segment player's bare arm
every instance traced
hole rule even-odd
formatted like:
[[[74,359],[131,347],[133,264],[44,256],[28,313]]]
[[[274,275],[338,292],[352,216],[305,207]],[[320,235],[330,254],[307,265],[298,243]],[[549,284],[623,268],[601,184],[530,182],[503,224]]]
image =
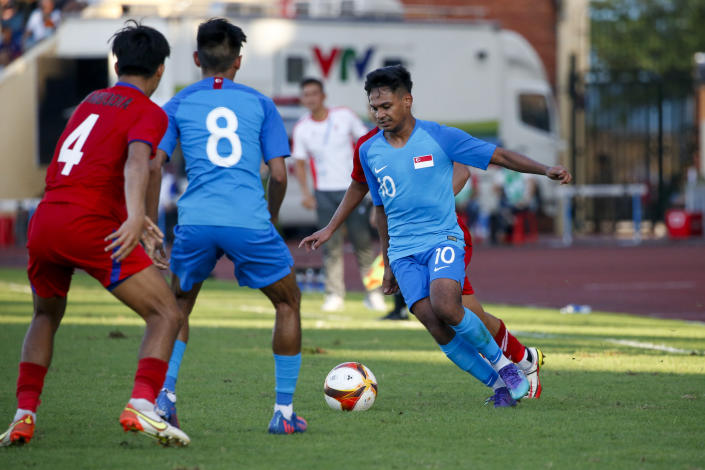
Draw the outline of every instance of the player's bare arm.
[[[163,164],[167,161],[167,154],[162,150],[157,150],[155,157],[149,163],[149,177],[146,195],[146,214],[149,222],[141,240],[146,252],[156,266],[160,269],[168,269],[168,263],[163,245],[163,235],[160,230],[158,237],[153,236],[153,229],[149,231],[149,228],[155,228],[159,230],[157,225],[158,215],[159,196],[161,187],[162,173]]]
[[[128,149],[128,155],[124,170],[125,184],[125,194],[128,218],[116,231],[108,235],[104,240],[113,242],[105,247],[105,251],[117,250],[110,257],[117,261],[121,261],[129,255],[140,240],[146,225],[145,223],[146,209],[145,204],[148,181],[149,161],[151,153],[151,146],[143,142],[136,141],[129,144]]]
[[[272,223],[276,223],[281,205],[286,192],[287,182],[287,172],[284,157],[276,157],[267,162],[269,169],[270,176],[267,188],[267,195],[268,207],[271,217]]]
[[[562,166],[558,165],[550,167],[523,155],[497,146],[489,162],[515,171],[544,175],[553,180],[557,180],[562,184],[568,184],[572,179],[570,172]]]
[[[385,295],[389,295],[394,294],[400,290],[389,263],[388,254],[389,240],[387,216],[383,206],[375,206],[374,210],[376,215],[377,229],[379,234],[385,269],[384,270],[382,290]]]
[[[325,227],[304,238],[299,245],[300,248],[305,246],[307,250],[315,250],[327,241],[344,222],[351,213],[360,203],[369,190],[366,184],[352,180],[342,200],[331,219]]]
[[[456,195],[461,191],[467,182],[470,177],[470,172],[469,168],[465,165],[454,161],[453,168],[453,174],[452,178],[453,192]]]
[[[310,191],[307,180],[307,165],[305,160],[295,160],[295,174],[302,192],[301,202],[302,206],[310,210],[314,210],[316,207],[316,201],[314,196]]]

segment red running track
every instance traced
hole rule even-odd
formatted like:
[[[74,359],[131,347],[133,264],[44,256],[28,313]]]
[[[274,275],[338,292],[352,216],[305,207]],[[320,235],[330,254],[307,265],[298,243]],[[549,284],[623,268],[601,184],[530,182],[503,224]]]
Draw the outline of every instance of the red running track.
[[[569,304],[586,304],[597,310],[701,321],[705,321],[705,239],[678,242],[664,241],[643,243],[637,246],[620,246],[613,242],[580,244],[569,247],[556,247],[544,242],[532,245],[496,247],[483,245],[475,247],[469,271],[471,282],[481,302],[559,308]],[[362,289],[351,247],[346,245],[345,270],[346,285],[352,290]],[[320,253],[307,253],[292,242],[290,246],[298,267],[320,266]]]
[[[568,304],[587,304],[596,310],[700,321],[705,321],[705,239],[678,242],[663,241],[645,243],[638,246],[620,246],[613,244],[585,244],[569,247],[552,247],[544,243],[514,247],[476,246],[470,268],[470,279],[481,302],[559,308]],[[26,249],[19,247],[0,247],[0,266],[25,267],[27,260]],[[345,246],[345,274],[346,284],[350,290],[361,290],[362,286],[350,245]],[[298,267],[321,267],[320,252],[307,253],[296,247],[298,240],[290,240],[289,245]],[[223,258],[216,267],[215,276],[233,279],[231,263]]]

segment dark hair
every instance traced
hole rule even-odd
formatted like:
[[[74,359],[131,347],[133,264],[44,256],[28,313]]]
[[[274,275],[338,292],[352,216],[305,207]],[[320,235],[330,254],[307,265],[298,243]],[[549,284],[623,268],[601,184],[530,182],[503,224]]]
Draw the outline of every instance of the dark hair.
[[[118,75],[136,75],[149,78],[154,75],[159,67],[170,54],[170,46],[164,35],[155,29],[141,24],[134,20],[128,20],[125,27],[112,36],[112,51],[117,59]]]
[[[302,90],[305,86],[314,84],[318,86],[323,93],[324,89],[323,82],[316,78],[308,77],[303,79],[300,83],[300,87]]]
[[[367,74],[364,88],[369,96],[371,90],[377,88],[388,87],[393,92],[401,88],[408,92],[412,91],[412,83],[409,72],[403,65],[394,65],[376,69]]]
[[[246,40],[246,36],[242,29],[230,23],[228,20],[220,18],[213,18],[199,25],[197,36],[197,50],[202,69],[211,72],[220,72],[225,71],[230,67],[240,54],[241,47]]]

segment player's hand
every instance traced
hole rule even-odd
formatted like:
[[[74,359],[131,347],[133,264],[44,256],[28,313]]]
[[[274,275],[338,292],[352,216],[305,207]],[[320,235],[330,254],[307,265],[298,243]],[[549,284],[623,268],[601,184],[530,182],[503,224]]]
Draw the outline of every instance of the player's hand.
[[[567,184],[571,182],[572,176],[569,171],[562,166],[558,165],[549,168],[546,172],[546,176],[551,179],[560,181],[561,184]]]
[[[129,218],[114,232],[105,237],[105,241],[113,241],[105,249],[105,251],[111,251],[115,250],[110,259],[120,262],[127,257],[139,242],[145,230],[154,233],[162,233],[153,223],[150,227],[151,222],[147,217],[139,218]]]
[[[391,269],[386,265],[383,277],[382,290],[385,295],[391,295],[397,293],[399,289],[397,282],[393,274]]]
[[[164,248],[163,241],[164,236],[160,229],[147,216],[145,224],[145,229],[142,234],[141,241],[147,254],[158,269],[164,270],[168,268],[168,262]]]
[[[322,228],[324,229],[319,230],[308,236],[303,239],[299,244],[299,248],[305,247],[307,251],[315,250],[327,241],[329,240],[333,233],[326,227]]]
[[[301,203],[304,208],[311,210],[315,210],[317,205],[315,197],[311,194],[307,194],[302,197]]]

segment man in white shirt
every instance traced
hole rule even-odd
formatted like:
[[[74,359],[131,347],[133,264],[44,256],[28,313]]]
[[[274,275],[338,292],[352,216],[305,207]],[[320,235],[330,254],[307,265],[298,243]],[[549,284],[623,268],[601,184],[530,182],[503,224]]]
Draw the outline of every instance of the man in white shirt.
[[[55,8],[54,0],[40,0],[38,6],[29,16],[25,29],[25,37],[26,43],[25,47],[29,47],[54,33],[61,19],[61,14],[59,10]]]
[[[326,225],[342,200],[349,183],[352,170],[354,145],[358,138],[366,134],[368,130],[353,110],[343,107],[325,107],[325,96],[322,81],[312,78],[301,81],[301,102],[310,112],[301,118],[294,127],[292,155],[296,163],[296,175],[302,190],[302,205],[308,209],[316,209],[319,228]],[[341,232],[337,232],[324,247],[323,257],[326,296],[322,311],[336,311],[342,309],[345,290],[343,275],[343,240]],[[353,245],[362,278],[376,256],[371,247],[369,220],[363,205],[346,220],[348,236]],[[368,308],[380,311],[386,310],[383,296],[380,289],[368,292],[364,302]],[[310,192],[307,177],[306,162],[310,160],[314,194]]]

